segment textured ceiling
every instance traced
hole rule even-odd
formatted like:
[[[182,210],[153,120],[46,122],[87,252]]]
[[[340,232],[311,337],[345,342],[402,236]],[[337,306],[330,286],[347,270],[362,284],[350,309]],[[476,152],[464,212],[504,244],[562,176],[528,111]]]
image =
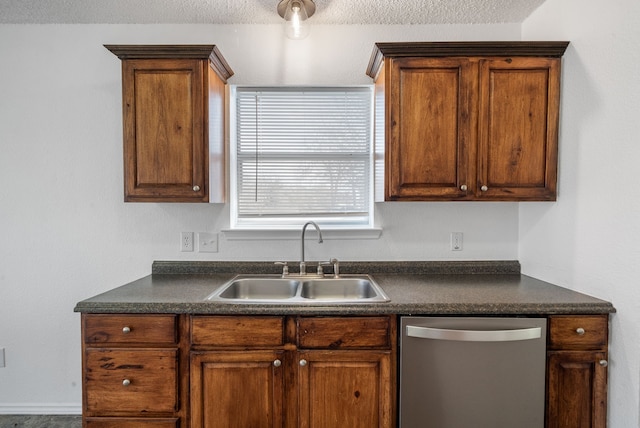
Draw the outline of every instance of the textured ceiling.
[[[276,12],[277,0],[0,0],[0,23],[104,23],[108,24],[163,23],[235,24],[269,24],[282,22]],[[545,0],[316,0],[317,10],[312,19],[315,24],[471,24],[494,23],[520,23],[542,4]]]

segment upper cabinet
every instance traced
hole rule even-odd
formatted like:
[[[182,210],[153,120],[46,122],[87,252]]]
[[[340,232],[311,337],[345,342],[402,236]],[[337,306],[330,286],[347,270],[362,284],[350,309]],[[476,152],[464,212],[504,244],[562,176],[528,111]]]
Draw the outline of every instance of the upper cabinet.
[[[548,201],[556,199],[558,126],[560,91],[560,60],[569,42],[413,42],[409,43],[376,43],[366,74],[376,81],[376,137],[377,171],[384,169],[384,201],[407,200],[422,201],[435,200]]]
[[[125,201],[134,202],[224,202],[225,192],[224,120],[225,102],[225,87],[227,79],[234,74],[215,45],[104,45],[122,61],[123,118],[124,136],[124,183]]]

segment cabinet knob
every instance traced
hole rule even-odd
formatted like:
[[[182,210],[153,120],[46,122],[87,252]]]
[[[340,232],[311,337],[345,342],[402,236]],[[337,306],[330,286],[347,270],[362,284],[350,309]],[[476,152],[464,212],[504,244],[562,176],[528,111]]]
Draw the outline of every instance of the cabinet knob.
[[[277,359],[275,361],[274,359],[273,365],[276,367],[280,367],[282,363],[281,360]]]
[[[301,366],[306,366],[307,364],[307,360],[303,359],[302,360],[301,359],[299,363],[300,365]]]
[[[484,185],[482,186],[481,187],[481,191],[486,192],[488,189],[489,188],[485,185]]]
[[[602,367],[607,367],[608,365],[608,361],[606,360],[600,360],[599,363]]]
[[[122,382],[122,385],[125,386],[125,387],[130,385],[131,383],[132,382],[128,379],[124,379]]]
[[[460,186],[460,190],[465,191],[467,191],[468,188],[467,185],[464,184]]]
[[[198,185],[194,185],[193,187],[193,191],[196,192],[200,191],[200,186]]]
[[[131,328],[128,326],[126,326],[122,328],[122,332],[123,334],[127,334],[131,332]]]
[[[576,333],[579,335],[583,335],[585,334],[585,330],[581,327],[576,329]]]

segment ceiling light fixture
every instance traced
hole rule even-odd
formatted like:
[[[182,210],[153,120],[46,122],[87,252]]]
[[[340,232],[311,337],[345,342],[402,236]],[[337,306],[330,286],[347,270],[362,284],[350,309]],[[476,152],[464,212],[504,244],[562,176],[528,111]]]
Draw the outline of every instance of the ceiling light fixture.
[[[314,14],[316,9],[315,3],[311,0],[281,0],[277,7],[278,14],[285,20],[285,33],[288,38],[293,39],[302,39],[308,36],[309,32],[309,28],[306,20]]]

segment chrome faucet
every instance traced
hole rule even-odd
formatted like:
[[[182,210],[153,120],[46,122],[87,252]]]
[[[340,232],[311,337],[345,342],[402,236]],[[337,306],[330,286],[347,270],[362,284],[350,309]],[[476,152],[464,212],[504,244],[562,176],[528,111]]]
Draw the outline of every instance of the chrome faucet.
[[[302,229],[301,238],[301,250],[300,271],[300,275],[306,275],[305,251],[304,240],[305,242],[305,234],[307,226],[312,225],[314,226],[318,234],[318,244],[323,242],[322,234],[319,226],[313,221],[308,221],[310,222],[305,223]]]

